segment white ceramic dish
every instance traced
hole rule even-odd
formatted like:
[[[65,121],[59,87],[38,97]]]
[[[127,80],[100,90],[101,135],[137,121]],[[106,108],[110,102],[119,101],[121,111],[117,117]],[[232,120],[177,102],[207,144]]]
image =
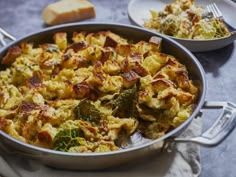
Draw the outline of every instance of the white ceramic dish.
[[[136,25],[143,26],[144,22],[151,18],[150,9],[157,10],[157,11],[161,10],[168,4],[172,3],[174,1],[172,0],[130,0],[128,7],[128,12],[129,16],[131,19]],[[202,52],[214,50],[224,47],[232,43],[236,38],[236,31],[233,31],[231,36],[223,38],[210,40],[198,40],[182,39],[169,36],[177,41],[193,52]],[[213,0],[209,1],[203,0],[195,0],[196,4],[205,6],[211,3],[215,2],[222,12],[225,20],[229,24],[236,29],[236,22],[234,18],[236,13],[236,3],[235,3],[230,0]]]

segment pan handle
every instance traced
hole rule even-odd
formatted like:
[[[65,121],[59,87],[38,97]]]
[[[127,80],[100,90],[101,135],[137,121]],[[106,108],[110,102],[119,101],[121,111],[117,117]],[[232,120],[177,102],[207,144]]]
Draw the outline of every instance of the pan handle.
[[[189,139],[185,138],[174,138],[175,143],[176,142],[191,142],[205,146],[213,146],[217,145],[222,141],[231,133],[234,128],[236,124],[236,106],[234,103],[221,101],[206,101],[203,106],[203,109],[222,109],[221,113],[217,119],[210,128],[203,133],[199,136],[192,138]]]
[[[17,39],[11,35],[1,28],[0,29],[0,43],[2,46],[6,46],[7,44],[5,40],[4,39],[5,37],[13,41],[14,41]]]

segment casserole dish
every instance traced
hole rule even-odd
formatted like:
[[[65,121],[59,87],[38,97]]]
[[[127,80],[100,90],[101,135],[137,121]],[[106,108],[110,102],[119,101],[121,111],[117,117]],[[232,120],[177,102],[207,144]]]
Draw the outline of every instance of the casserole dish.
[[[72,169],[89,170],[102,169],[126,163],[135,159],[150,155],[159,152],[162,148],[165,141],[168,140],[179,142],[193,142],[208,146],[212,146],[221,142],[233,129],[235,125],[236,107],[233,103],[208,101],[205,101],[206,89],[206,83],[205,74],[203,69],[198,61],[186,48],[169,38],[138,27],[118,24],[94,23],[82,23],[78,24],[70,24],[49,28],[43,30],[19,39],[4,47],[0,53],[0,58],[2,58],[10,47],[20,44],[22,42],[37,44],[52,42],[52,36],[58,32],[66,32],[70,36],[73,32],[78,31],[94,32],[110,30],[115,33],[123,36],[131,40],[137,41],[144,40],[148,41],[152,36],[156,36],[162,38],[162,52],[175,56],[180,62],[186,66],[191,77],[191,79],[199,81],[199,96],[192,114],[186,121],[176,128],[158,139],[148,141],[135,133],[132,137],[132,143],[126,148],[111,152],[89,153],[69,153],[46,149],[26,144],[13,138],[1,130],[0,133],[1,148],[10,153],[15,153],[30,158],[36,159],[47,165],[63,169]],[[222,113],[210,129],[198,137],[187,139],[173,138],[178,136],[191,122],[194,118],[200,115],[200,110],[203,108],[223,108]]]

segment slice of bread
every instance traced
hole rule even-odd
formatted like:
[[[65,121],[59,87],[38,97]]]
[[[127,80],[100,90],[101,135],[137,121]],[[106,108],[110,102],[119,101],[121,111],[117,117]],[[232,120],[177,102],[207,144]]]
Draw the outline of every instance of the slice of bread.
[[[45,8],[44,9],[42,13],[43,20],[44,20],[46,24],[51,25],[55,25],[72,22],[80,21],[85,19],[92,18],[96,16],[94,5],[86,0],[61,0],[59,1],[49,5]]]

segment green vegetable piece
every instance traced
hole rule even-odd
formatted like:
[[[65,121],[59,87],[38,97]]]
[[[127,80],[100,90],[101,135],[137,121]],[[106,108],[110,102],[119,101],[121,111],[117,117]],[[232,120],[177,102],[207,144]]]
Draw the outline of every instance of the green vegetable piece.
[[[78,106],[75,107],[74,112],[77,119],[81,119],[87,121],[91,123],[97,123],[95,124],[99,123],[102,116],[102,114],[90,101],[85,99],[86,100],[82,100],[78,105]]]
[[[79,146],[80,144],[77,138],[82,136],[82,131],[78,128],[74,128],[72,129],[64,129],[58,132],[55,137],[53,144],[53,149],[55,150],[67,152],[71,147],[75,146]]]
[[[133,117],[137,117],[137,110],[136,106],[137,102],[137,88],[135,85],[133,88],[125,90],[114,100],[113,99],[112,104],[115,108],[113,114],[114,115],[121,118]]]

